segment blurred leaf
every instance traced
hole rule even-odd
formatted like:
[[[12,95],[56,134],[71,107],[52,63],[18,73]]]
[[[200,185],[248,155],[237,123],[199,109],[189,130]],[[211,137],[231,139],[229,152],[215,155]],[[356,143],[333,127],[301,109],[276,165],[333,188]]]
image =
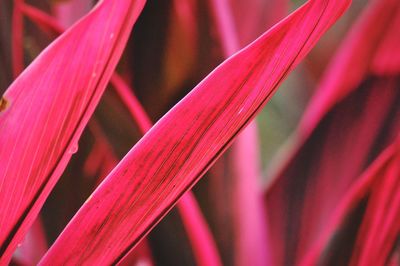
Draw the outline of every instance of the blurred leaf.
[[[400,25],[399,15],[400,5],[398,1],[386,0],[384,1],[373,1],[363,14],[346,39],[327,72],[308,108],[295,135],[284,152],[286,157],[277,157],[281,162],[271,176],[272,182],[268,188],[265,197],[271,240],[275,243],[273,250],[275,264],[297,264],[317,238],[332,215],[332,211],[362,173],[383,149],[393,142],[400,129],[400,94],[399,87],[400,59],[396,56],[387,56],[397,50],[392,47],[400,46],[400,39],[397,30]],[[381,51],[386,51],[383,57]]]
[[[354,184],[343,198],[324,229],[320,237],[303,261],[304,265],[312,265],[316,264],[331,265],[343,264],[356,265],[370,264],[375,265],[384,265],[388,263],[392,254],[397,251],[392,247],[396,247],[400,232],[398,221],[400,217],[400,199],[399,195],[400,157],[398,140],[380,154],[377,159],[373,162]]]

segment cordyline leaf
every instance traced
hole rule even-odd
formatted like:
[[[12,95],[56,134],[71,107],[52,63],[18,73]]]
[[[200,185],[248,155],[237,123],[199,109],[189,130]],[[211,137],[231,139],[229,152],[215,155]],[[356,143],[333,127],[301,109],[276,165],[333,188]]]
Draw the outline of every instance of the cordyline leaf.
[[[382,150],[393,142],[400,129],[400,91],[398,91],[400,67],[394,72],[393,65],[400,66],[399,61],[395,56],[376,61],[380,47],[387,47],[389,42],[393,48],[393,42],[399,44],[400,39],[396,29],[400,26],[398,16],[400,9],[400,2],[391,0],[373,2],[365,12],[349,35],[327,73],[315,97],[308,108],[297,132],[294,149],[290,151],[289,158],[273,177],[273,182],[266,192],[265,198],[271,237],[273,244],[274,264],[297,264],[310,246],[316,239],[325,226],[334,209],[353,183]]]
[[[188,191],[178,204],[178,209],[187,232],[196,258],[199,265],[221,265],[220,261],[215,243],[207,224],[192,192]],[[94,146],[85,163],[84,168],[84,172],[89,176],[94,176],[97,172],[101,175],[97,182],[101,182],[106,175],[114,168],[117,163],[117,159],[111,147],[96,121],[92,120],[89,127],[96,140]],[[125,82],[118,74],[114,73],[110,81],[115,91],[123,103],[127,108],[132,118],[136,123],[141,133],[144,134],[153,126],[149,117],[148,117],[140,103],[129,87]],[[29,5],[25,4],[22,9],[26,15],[30,17],[34,22],[46,29],[53,31],[57,34],[63,33],[63,27],[52,17]],[[129,259],[124,258],[121,263],[126,264]],[[68,20],[68,16],[63,18]]]
[[[41,261],[42,265],[65,263],[74,264],[78,263],[103,264],[115,263],[146,234],[174,205],[184,192],[190,189],[229,145],[237,134],[255,115],[271,96],[284,77],[306,54],[326,30],[333,24],[349,5],[350,1],[332,1],[318,0],[309,2],[246,48],[229,59],[216,69],[158,122],[153,127],[135,146],[95,191],[75,216]]]
[[[89,154],[86,159],[83,169],[85,176],[92,177],[97,177],[96,183],[99,184],[118,163],[118,160],[114,152],[112,147],[97,121],[93,117],[89,123],[88,127],[90,131],[93,136],[94,142],[93,146]]]
[[[350,93],[358,88],[359,84],[365,80],[366,76],[387,75],[394,76],[399,72],[400,66],[400,61],[393,45],[398,44],[399,40],[396,30],[398,24],[399,2],[395,0],[372,0],[356,24],[353,26],[346,39],[341,46],[333,61],[323,79],[319,89],[316,92],[300,124],[301,137],[305,138],[317,125],[325,114],[338,102],[343,99]]]
[[[215,266],[222,265],[220,257],[213,237],[206,221],[197,202],[195,195],[190,191],[187,191],[179,200],[177,206],[179,213],[193,252],[197,265],[202,266]]]
[[[216,266],[221,265],[221,263],[215,242],[209,229],[205,219],[194,195],[191,191],[187,191],[185,195],[180,199],[177,205],[179,213],[191,244],[194,255],[198,265]],[[142,134],[144,134],[151,129],[152,125],[150,118],[148,117],[140,103],[126,83],[118,75],[114,75],[111,79],[117,93],[128,109],[133,119],[137,124]]]
[[[107,175],[118,163],[117,157],[114,153],[112,147],[97,121],[92,118],[88,126],[95,140],[95,143],[85,163],[84,171],[86,172],[87,176],[96,177],[97,172],[97,178],[96,183],[100,183]],[[149,244],[147,239],[143,239],[137,247],[129,252],[121,261],[118,265],[136,265],[139,263],[144,263],[149,266],[154,265],[152,256]]]
[[[14,253],[12,260],[12,264],[21,265],[36,265],[40,261],[41,257],[45,254],[48,249],[48,245],[47,243],[46,236],[40,216],[38,216],[34,223],[30,228],[23,241],[18,247]]]
[[[362,223],[358,231],[357,237],[349,265],[365,265],[370,263],[374,265],[385,265],[398,244],[398,240],[400,235],[400,152],[399,146],[397,143],[396,152],[394,158],[384,174],[380,175],[379,180],[372,186]]]
[[[269,264],[270,258],[268,251],[267,234],[262,194],[260,189],[261,177],[261,165],[258,136],[258,130],[256,121],[254,120],[240,133],[231,148],[232,172],[230,178],[233,184],[233,221],[235,236],[234,247],[235,245],[235,263],[238,265],[262,265]],[[236,31],[232,14],[231,8],[228,1],[224,0],[211,0],[210,3],[213,13],[216,27],[218,30],[221,44],[225,57],[229,57],[240,49],[239,37]],[[263,14],[267,17],[272,17],[272,14]]]
[[[235,25],[241,46],[247,44],[253,40],[255,35],[256,37],[263,32],[265,28],[268,28],[272,26],[280,20],[288,13],[290,1],[286,0],[273,0],[269,1],[259,0],[248,1],[244,0],[231,0],[229,2],[233,12]]]
[[[213,238],[203,215],[195,197],[191,191],[188,191],[180,200],[177,205],[179,213],[191,244],[192,249],[198,265],[221,265],[220,259],[218,253],[215,242]],[[119,75],[114,74],[111,81],[117,94],[128,109],[132,118],[138,126],[142,134],[144,134],[151,129],[152,125],[150,118],[148,117],[140,103],[129,87]],[[126,255],[122,260],[122,264],[127,260]]]
[[[143,265],[150,266],[156,265],[154,262],[151,252],[151,251],[148,239],[144,239],[135,247],[136,248],[132,250],[116,265],[119,266]]]
[[[194,196],[192,192],[188,191],[181,199],[178,203],[178,209],[189,238],[196,260],[199,265],[221,265],[215,242]],[[116,158],[109,144],[96,121],[91,120],[89,127],[96,140],[93,149],[90,153],[85,163],[84,168],[86,175],[93,176],[97,173],[101,174],[98,182],[102,181],[103,179],[117,163]],[[138,100],[129,87],[119,75],[115,73],[111,78],[111,83],[120,99],[127,108],[133,119],[138,126],[141,133],[144,134],[152,127],[152,123]],[[53,31],[57,34],[63,33],[63,27],[52,17],[29,5],[26,4],[22,6],[23,12],[41,27],[48,31]],[[122,259],[121,263],[125,264],[129,263],[131,257],[136,258],[136,248]],[[68,16],[63,18],[68,20]]]
[[[77,141],[102,94],[121,54],[133,24],[144,5],[144,1],[126,1],[104,0],[88,15],[46,49],[18,78],[5,93],[1,101],[0,124],[0,227],[1,263],[6,263],[10,258],[13,251],[29,228],[51,190],[66,166],[70,158],[77,148]]]
[[[69,0],[67,1],[56,2],[52,6],[53,12],[57,18],[57,21],[61,23],[61,27],[62,26],[66,28],[70,26],[87,13],[91,8],[94,2],[90,0]]]
[[[400,199],[399,195],[400,169],[400,152],[399,140],[384,150],[378,157],[367,169],[354,184],[340,203],[316,243],[302,261],[302,265],[330,265],[334,264],[347,265],[387,265],[393,252],[397,240],[400,235],[400,227],[398,221],[400,217]]]
[[[24,15],[34,21],[37,26],[42,30],[51,35],[57,36],[64,31],[62,26],[52,17],[50,16],[46,13],[37,8],[25,3],[19,5],[19,8],[23,14]]]

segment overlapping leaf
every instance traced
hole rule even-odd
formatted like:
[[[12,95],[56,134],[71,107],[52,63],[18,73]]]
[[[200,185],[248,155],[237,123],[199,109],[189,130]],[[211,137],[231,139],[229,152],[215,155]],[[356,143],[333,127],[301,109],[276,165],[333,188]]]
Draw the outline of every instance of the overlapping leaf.
[[[346,0],[340,1],[317,0],[308,2],[297,11],[249,46],[229,59],[215,70],[188,95],[163,117],[126,156],[97,189],[75,216],[41,261],[42,265],[65,263],[73,264],[80,263],[108,264],[117,262],[132,247],[167,213],[186,190],[190,189],[231,142],[236,134],[248,123],[272,95],[278,85],[287,74],[305,55],[320,37],[336,20],[350,3]]]
[[[214,241],[207,224],[192,192],[188,191],[178,204],[178,209],[189,238],[196,259],[199,265],[220,265],[220,261]],[[95,144],[85,163],[84,170],[88,176],[93,176],[98,172],[100,176],[99,183],[104,178],[117,163],[117,159],[112,149],[105,136],[98,125],[97,121],[93,120],[89,126],[90,129],[95,138]],[[111,78],[111,83],[121,101],[129,111],[132,118],[137,125],[141,133],[144,134],[152,127],[152,123],[138,100],[124,80],[116,73]],[[62,26],[50,16],[28,5],[24,5],[22,9],[26,15],[32,19],[37,24],[47,30],[54,31],[57,35],[63,32]],[[69,17],[63,16],[64,20],[69,21]],[[126,263],[127,259],[123,259],[122,263]]]
[[[39,215],[29,230],[21,244],[18,247],[14,253],[11,264],[24,265],[33,265],[38,263],[42,257],[47,251],[48,247],[46,236],[42,222],[41,218]]]
[[[264,30],[264,29],[272,26],[284,17],[284,15],[288,12],[290,1],[286,0],[274,0],[270,1],[256,0],[254,1],[238,0],[225,1],[229,2],[233,12],[235,25],[239,39],[240,44],[244,45],[252,41],[255,35],[260,35]]]
[[[348,191],[359,176],[385,147],[393,142],[400,129],[400,93],[398,89],[399,84],[400,62],[396,56],[387,56],[394,52],[393,47],[400,44],[400,39],[398,34],[400,5],[398,1],[386,0],[371,3],[344,43],[310,105],[296,135],[295,145],[289,158],[273,178],[274,182],[269,188],[266,194],[266,201],[271,237],[274,244],[275,264],[296,264],[319,235],[339,201]]]
[[[22,73],[6,92],[1,100],[0,125],[0,243],[1,263],[8,262],[13,251],[33,221],[51,190],[59,178],[70,158],[77,148],[78,139],[105,88],[125,45],[132,26],[143,6],[145,1],[126,1],[104,0],[95,7],[92,12],[54,42]]]
[[[221,265],[221,263],[214,239],[213,238],[195,197],[191,191],[188,191],[180,200],[177,205],[179,213],[191,244],[192,250],[198,265],[216,266]],[[137,124],[142,134],[144,134],[152,128],[152,123],[137,99],[133,94],[131,90],[123,80],[118,75],[114,75],[111,79],[117,93],[128,109],[133,119]]]
[[[387,265],[398,250],[396,243],[400,233],[400,227],[398,221],[400,217],[400,199],[399,195],[400,169],[399,142],[391,144],[385,151],[383,151],[354,184],[347,194],[340,202],[331,219],[326,225],[318,240],[302,261],[303,265],[327,264],[336,263],[354,265]]]
[[[232,162],[231,166],[232,170],[229,177],[231,181],[232,185],[227,187],[232,189],[233,196],[232,209],[233,217],[232,222],[235,232],[234,240],[235,256],[235,263],[239,265],[264,265],[268,263],[270,257],[266,234],[267,233],[262,200],[262,194],[260,189],[261,177],[261,163],[258,137],[258,129],[256,121],[252,121],[238,137],[233,144],[228,156]],[[213,8],[214,20],[219,33],[221,44],[225,57],[229,57],[240,49],[240,35],[235,25],[231,7],[227,1],[222,0],[211,0],[210,4]],[[269,10],[269,14],[264,14],[265,19],[279,16],[275,10]],[[254,24],[253,27],[249,27],[247,34],[252,33],[249,29],[258,30]],[[277,4],[278,1],[271,1],[271,3]],[[253,11],[257,8],[253,7]]]

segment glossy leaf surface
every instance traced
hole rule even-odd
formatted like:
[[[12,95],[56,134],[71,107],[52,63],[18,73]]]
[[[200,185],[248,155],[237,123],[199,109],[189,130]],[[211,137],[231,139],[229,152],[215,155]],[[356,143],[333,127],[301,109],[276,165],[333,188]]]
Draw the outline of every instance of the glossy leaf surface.
[[[77,142],[100,97],[104,90],[121,54],[133,24],[144,5],[144,1],[121,1],[105,0],[98,4],[93,11],[54,42],[18,77],[5,93],[1,100],[0,115],[0,227],[1,262],[7,262],[17,245],[32,223],[48,195],[62,173],[72,155],[78,149]]]
[[[216,159],[228,146],[236,135],[254,116],[271,96],[287,73],[300,61],[322,35],[343,12],[350,1],[332,1],[318,0],[308,2],[297,11],[246,48],[229,59],[217,68],[190,93],[163,117],[126,156],[91,196],[62,233],[42,261],[42,265],[50,265],[56,263],[115,263],[149,231],[172,207],[183,193],[192,187]]]

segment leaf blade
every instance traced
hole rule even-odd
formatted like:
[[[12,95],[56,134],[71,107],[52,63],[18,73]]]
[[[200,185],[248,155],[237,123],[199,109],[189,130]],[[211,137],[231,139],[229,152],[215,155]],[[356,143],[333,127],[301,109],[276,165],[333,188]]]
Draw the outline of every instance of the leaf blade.
[[[296,264],[325,227],[331,216],[331,212],[365,169],[378,154],[394,140],[399,129],[400,111],[399,107],[398,74],[392,74],[392,68],[383,75],[379,74],[374,61],[380,46],[384,45],[387,36],[400,40],[392,29],[398,27],[399,2],[389,0],[385,1],[372,1],[362,14],[346,38],[325,75],[301,122],[289,147],[291,149],[279,169],[271,174],[272,182],[265,192],[265,205],[268,212],[269,229],[274,246],[275,264]],[[399,62],[395,56],[381,64],[380,70]]]
[[[229,59],[215,70],[179,103],[164,116],[134,147],[96,190],[66,228],[41,262],[42,266],[58,262],[77,263],[115,263],[149,231],[173,206],[179,197],[195,183],[230,144],[237,133],[248,123],[271,96],[276,87],[288,72],[308,52],[318,39],[344,11],[350,2],[346,1],[334,1],[310,1],[296,12],[246,48]],[[300,31],[291,25],[300,26],[302,34],[296,34]]]
[[[17,79],[4,94],[3,98],[8,104],[0,113],[0,194],[0,224],[1,262],[7,262],[16,246],[27,231],[51,190],[77,147],[77,142],[82,131],[104,90],[126,42],[131,28],[145,1],[110,1],[106,0],[99,3],[92,12],[49,46]],[[81,59],[87,58],[83,66]],[[69,57],[72,50],[74,55]]]

